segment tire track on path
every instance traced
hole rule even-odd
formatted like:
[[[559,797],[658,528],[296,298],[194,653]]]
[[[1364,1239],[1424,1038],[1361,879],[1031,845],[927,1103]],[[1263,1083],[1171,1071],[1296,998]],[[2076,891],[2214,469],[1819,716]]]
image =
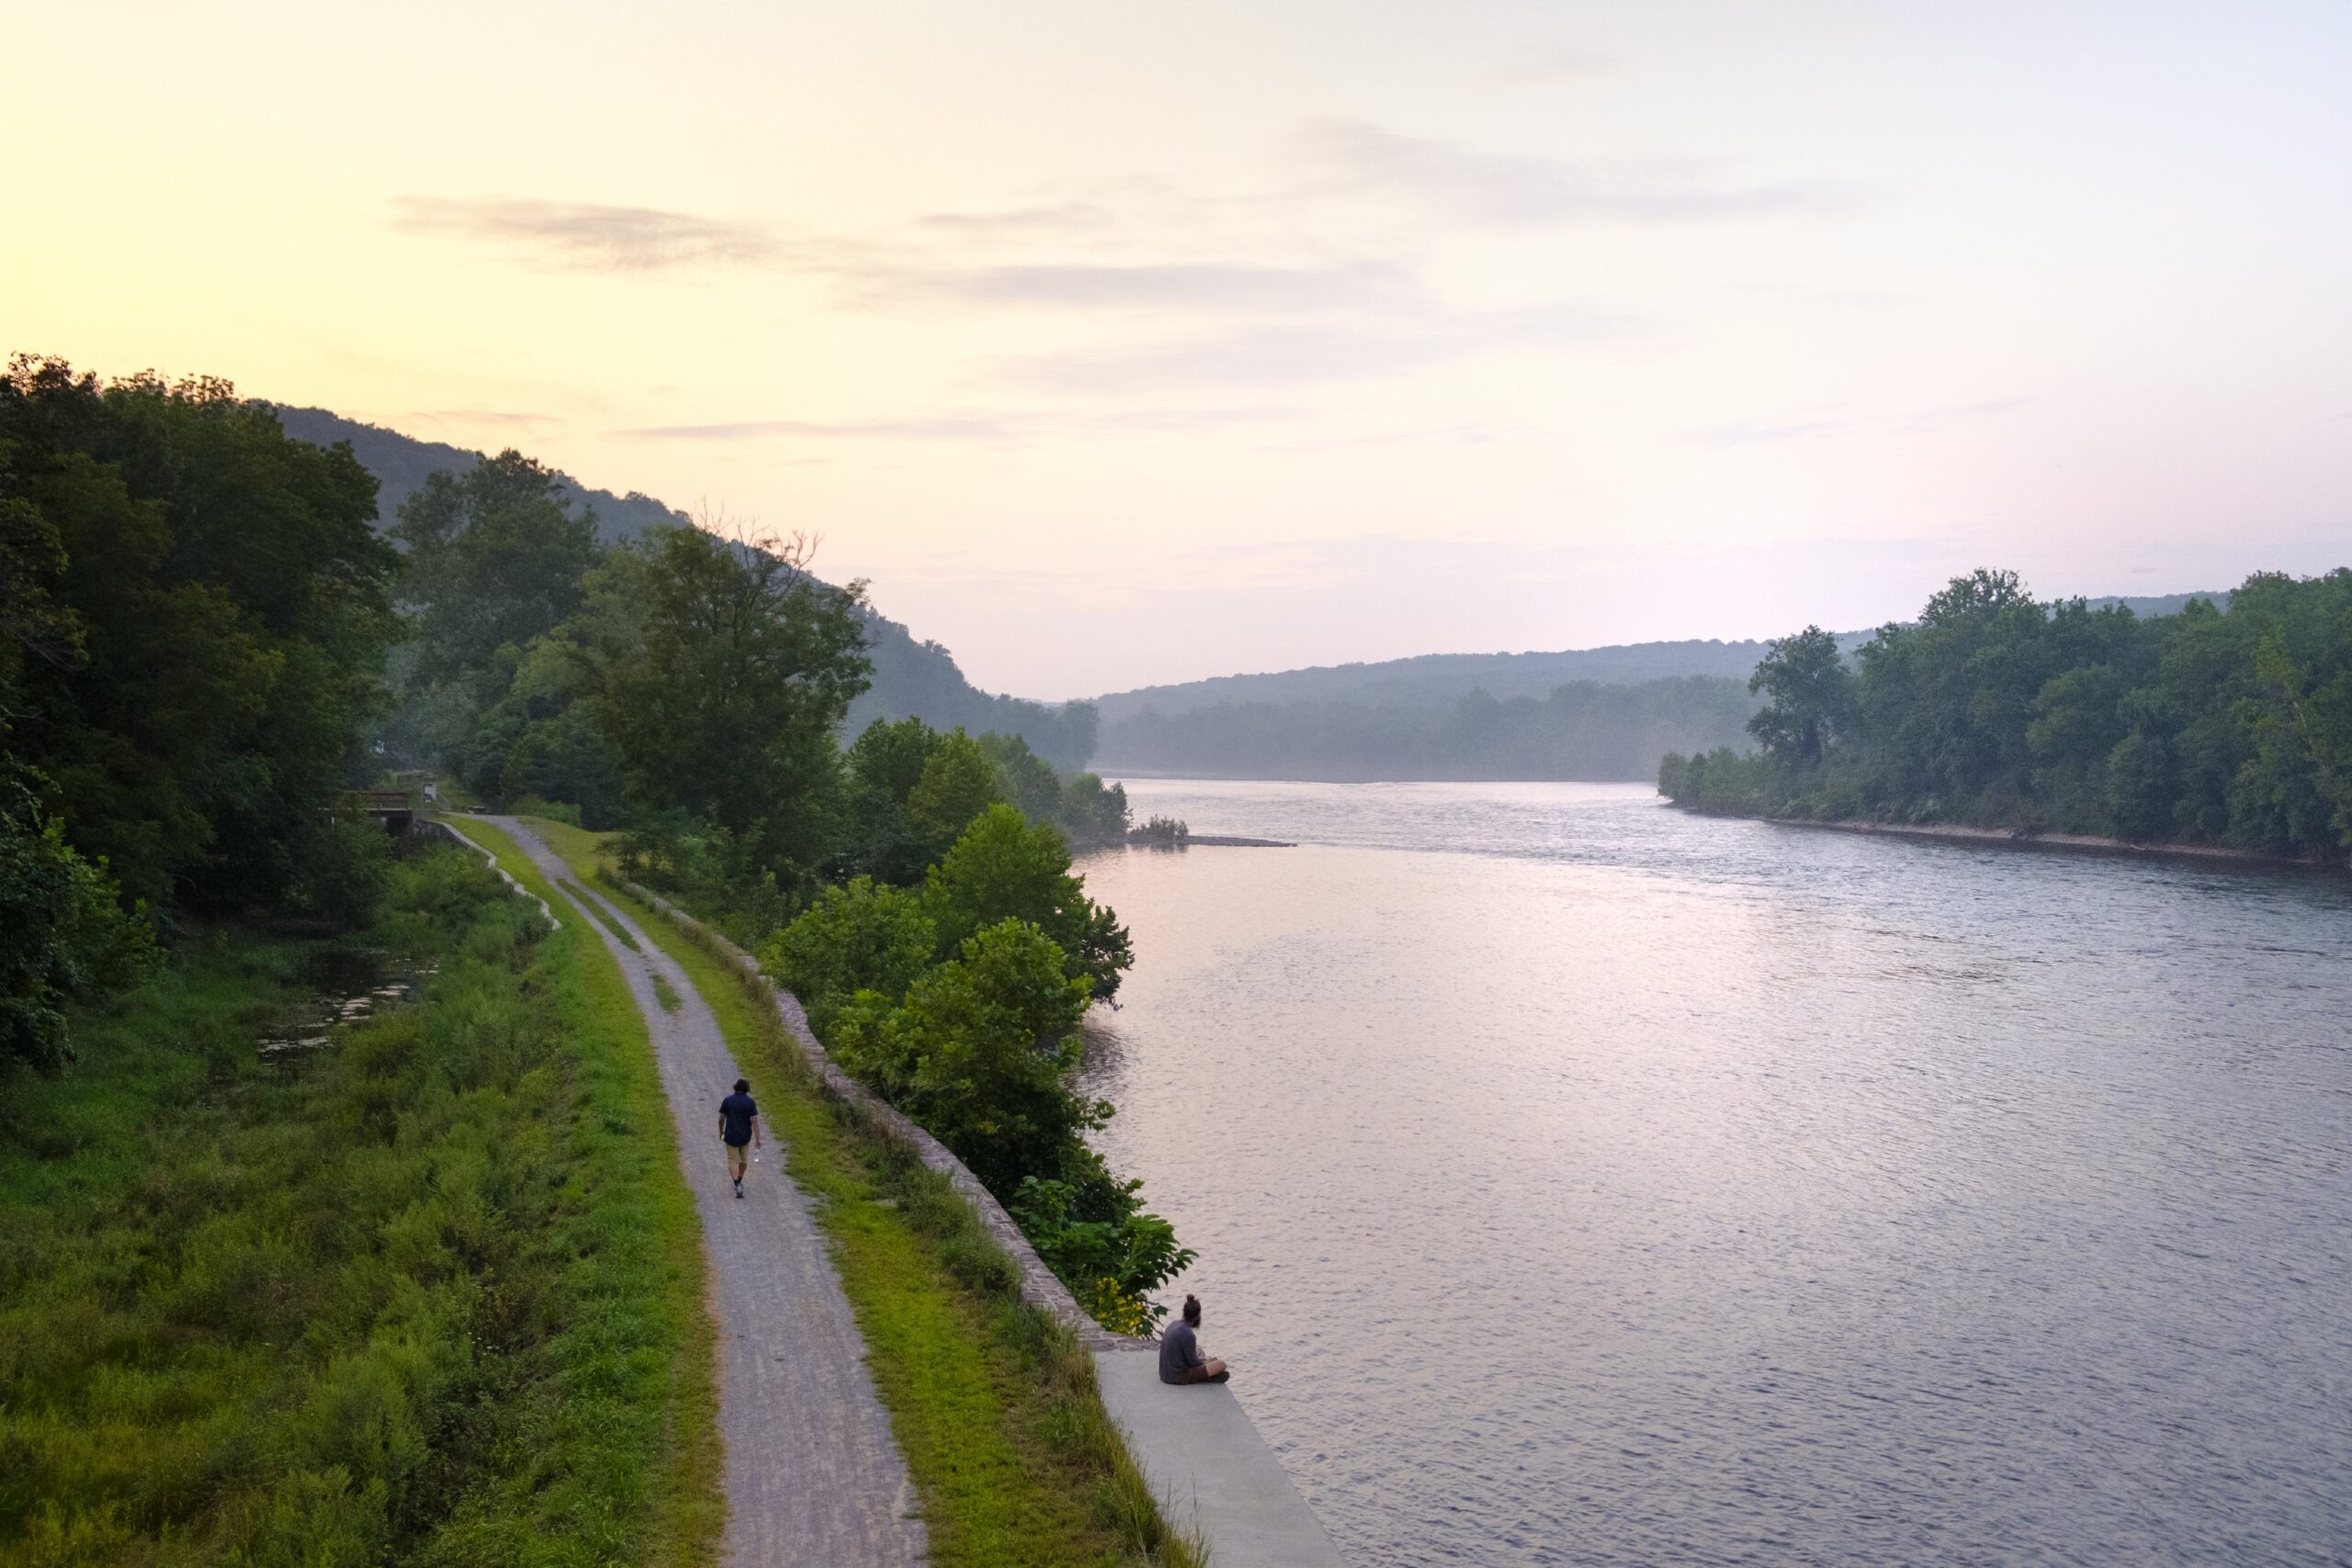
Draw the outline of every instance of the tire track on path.
[[[706,1288],[717,1319],[718,1404],[728,1513],[720,1561],[741,1568],[901,1568],[922,1562],[928,1546],[910,1481],[865,1361],[865,1348],[806,1199],[783,1173],[783,1153],[774,1139],[747,1179],[742,1201],[732,1198],[716,1128],[718,1102],[741,1075],[707,1004],[686,976],[624,910],[592,889],[524,823],[510,817],[483,818],[507,833],[558,891],[575,902],[583,896],[638,942],[634,952],[596,918],[585,919],[619,964],[650,1034],[686,1177],[702,1220],[709,1271]],[[682,1002],[675,1012],[663,1011],[653,988],[659,974]]]

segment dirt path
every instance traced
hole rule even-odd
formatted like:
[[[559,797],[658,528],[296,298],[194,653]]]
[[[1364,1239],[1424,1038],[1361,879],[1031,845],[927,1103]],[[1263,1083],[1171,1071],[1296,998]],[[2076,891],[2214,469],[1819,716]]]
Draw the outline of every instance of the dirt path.
[[[552,885],[570,884],[638,942],[634,952],[596,919],[587,920],[619,963],[649,1029],[704,1229],[718,1342],[719,1415],[728,1515],[721,1561],[745,1568],[900,1568],[922,1561],[927,1542],[905,1466],[865,1364],[865,1348],[806,1200],[782,1173],[782,1152],[772,1140],[747,1178],[743,1201],[732,1198],[717,1130],[717,1104],[740,1075],[708,1007],[680,967],[662,953],[630,917],[590,888],[524,824],[510,818],[487,818],[511,836]],[[677,994],[678,1010],[664,1011],[652,985],[656,974]]]

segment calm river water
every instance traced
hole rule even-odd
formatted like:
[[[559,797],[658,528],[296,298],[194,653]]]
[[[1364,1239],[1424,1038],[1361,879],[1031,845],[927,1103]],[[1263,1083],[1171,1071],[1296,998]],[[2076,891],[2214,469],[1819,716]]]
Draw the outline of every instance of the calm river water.
[[[1352,1563],[2345,1562],[2352,1549],[2352,886],[2335,876],[1887,840],[1686,817],[1635,786],[1130,782],[1137,816],[1166,811],[1203,830],[1300,840],[1300,848],[1114,852],[1085,862],[1091,889],[1131,924],[1140,959],[1101,1036],[1094,1082],[1123,1108],[1102,1145],[1203,1257],[1180,1286],[1204,1297],[1205,1348],[1230,1359],[1251,1413]]]

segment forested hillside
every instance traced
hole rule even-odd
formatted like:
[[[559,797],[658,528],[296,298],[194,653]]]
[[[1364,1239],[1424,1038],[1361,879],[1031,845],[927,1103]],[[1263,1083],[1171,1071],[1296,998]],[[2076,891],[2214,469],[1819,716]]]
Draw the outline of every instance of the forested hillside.
[[[876,718],[918,717],[935,727],[1021,735],[1040,756],[1072,771],[1084,766],[1094,750],[1096,717],[1091,704],[1051,705],[984,693],[970,685],[945,647],[915,637],[908,628],[862,604],[859,612],[873,668],[870,685],[853,703],[843,728],[854,734]],[[437,472],[461,477],[487,459],[483,454],[419,439],[321,410],[274,407],[287,434],[325,447],[343,441],[379,484],[379,525],[392,530],[402,511]],[[639,491],[622,495],[584,486],[560,470],[544,469],[554,499],[565,511],[591,519],[590,535],[601,545],[614,545],[657,528],[692,525],[689,515]]]
[[[1748,725],[1761,750],[1667,757],[1659,788],[1679,804],[1736,813],[2091,834],[2130,841],[2225,846],[2341,862],[2352,845],[2352,569],[2321,577],[2253,576],[2221,605],[2200,600],[2163,618],[2136,615],[2128,605],[2034,601],[2015,574],[1978,570],[1935,595],[1914,624],[1884,626],[1850,657],[1817,626],[1771,644],[1752,682],[1768,702]]]

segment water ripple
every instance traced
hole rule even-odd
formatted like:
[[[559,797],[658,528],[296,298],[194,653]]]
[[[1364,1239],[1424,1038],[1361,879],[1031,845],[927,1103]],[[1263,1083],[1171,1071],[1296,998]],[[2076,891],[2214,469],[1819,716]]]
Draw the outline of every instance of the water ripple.
[[[1094,1076],[1123,1109],[1102,1142],[1204,1257],[1183,1283],[1209,1305],[1204,1341],[1234,1362],[1254,1415],[1350,1557],[1358,1563],[2344,1562],[2352,1545],[2352,891],[2342,878],[1858,837],[1685,817],[1618,786],[1129,784],[1137,810],[1303,846],[1091,859],[1089,885],[1134,927],[1140,959],[1117,1012],[1101,1025]]]

